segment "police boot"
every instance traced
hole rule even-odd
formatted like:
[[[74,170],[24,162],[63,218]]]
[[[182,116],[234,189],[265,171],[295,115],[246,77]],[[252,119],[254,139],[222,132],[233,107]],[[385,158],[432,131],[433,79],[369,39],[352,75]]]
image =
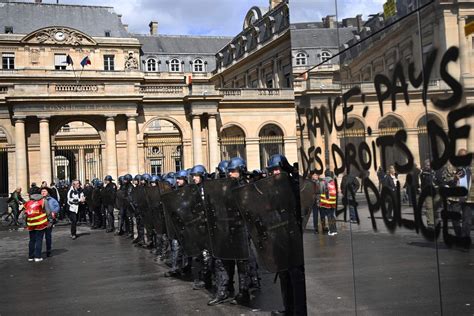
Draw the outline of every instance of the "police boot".
[[[250,302],[251,298],[248,289],[244,290],[240,290],[240,291],[234,298],[230,303],[236,305],[248,305]]]
[[[214,306],[219,304],[227,302],[229,299],[229,298],[228,294],[224,292],[219,292],[221,293],[217,293],[215,297],[209,301],[208,302],[207,304],[210,306]]]

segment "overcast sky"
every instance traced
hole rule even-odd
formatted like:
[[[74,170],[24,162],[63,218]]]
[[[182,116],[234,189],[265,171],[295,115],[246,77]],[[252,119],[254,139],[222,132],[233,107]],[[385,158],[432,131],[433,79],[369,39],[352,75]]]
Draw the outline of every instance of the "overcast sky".
[[[114,7],[116,12],[123,15],[122,19],[124,23],[129,24],[129,30],[134,33],[149,33],[148,23],[152,20],[159,21],[159,33],[164,34],[197,35],[222,35],[231,36],[236,35],[241,31],[245,15],[252,6],[259,6],[268,7],[269,0],[126,0],[122,1],[112,0],[59,0],[60,3],[75,4],[101,5]],[[334,1],[324,0],[290,0],[290,16],[291,22],[298,22],[321,21],[321,18],[329,14],[336,15],[336,5]],[[338,13],[339,19],[354,16],[358,13],[362,13],[365,17],[369,13],[376,13],[382,10],[383,0],[338,0]],[[55,3],[57,0],[42,0],[46,3]]]

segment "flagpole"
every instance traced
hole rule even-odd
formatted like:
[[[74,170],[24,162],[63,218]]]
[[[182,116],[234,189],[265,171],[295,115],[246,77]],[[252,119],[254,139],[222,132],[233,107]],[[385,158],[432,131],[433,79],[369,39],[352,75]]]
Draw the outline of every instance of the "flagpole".
[[[75,74],[75,69],[73,64],[71,64],[74,76],[76,80],[76,83],[80,83],[79,82],[77,79],[76,72]]]
[[[80,78],[81,80],[83,69],[84,71],[84,67],[83,65],[80,73],[79,78],[77,82],[79,85]]]

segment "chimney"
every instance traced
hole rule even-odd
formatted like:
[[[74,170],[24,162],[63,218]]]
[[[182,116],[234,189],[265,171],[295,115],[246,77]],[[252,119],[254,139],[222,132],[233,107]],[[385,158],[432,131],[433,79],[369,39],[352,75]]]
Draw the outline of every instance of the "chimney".
[[[128,32],[129,31],[128,28],[129,25],[127,24],[122,24],[126,31]]]
[[[325,28],[335,28],[336,26],[335,16],[333,15],[329,15],[322,19],[323,20],[323,24]]]
[[[42,3],[42,0],[35,0],[35,3],[38,4]]]
[[[156,21],[151,21],[149,24],[150,31],[150,35],[157,35],[158,33],[158,22]]]
[[[356,14],[357,23],[356,21],[357,25],[356,24],[358,31],[359,33],[362,30],[363,26],[362,14],[358,14],[357,16]]]
[[[269,0],[270,4],[270,10],[271,10],[277,6],[283,1],[281,0]]]

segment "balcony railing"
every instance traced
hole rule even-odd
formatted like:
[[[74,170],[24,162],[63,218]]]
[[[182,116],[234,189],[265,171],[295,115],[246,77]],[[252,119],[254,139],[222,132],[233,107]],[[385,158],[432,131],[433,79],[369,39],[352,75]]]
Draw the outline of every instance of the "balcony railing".
[[[186,87],[182,85],[142,85],[139,89],[140,93],[149,94],[172,95],[184,95],[187,91]]]
[[[99,90],[98,85],[92,84],[59,84],[55,86],[55,92],[96,92]]]
[[[294,97],[293,89],[283,89],[261,88],[250,89],[246,88],[239,89],[233,88],[225,88],[218,90],[220,94],[224,96],[224,98],[229,99],[235,98],[248,99],[257,98],[255,99],[262,98],[290,98]]]

